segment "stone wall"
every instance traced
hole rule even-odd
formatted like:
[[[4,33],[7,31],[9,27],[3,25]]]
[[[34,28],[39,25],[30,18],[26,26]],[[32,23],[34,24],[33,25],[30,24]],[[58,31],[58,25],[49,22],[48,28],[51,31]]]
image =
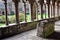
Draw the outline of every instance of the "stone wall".
[[[37,27],[37,34],[38,36],[47,37],[53,33],[54,32],[54,28],[55,22],[53,21],[37,21],[33,22],[29,22],[25,23],[20,23],[20,25],[17,25],[17,24],[4,27],[1,27],[0,30],[0,38],[8,37],[9,36],[19,34],[19,33],[27,31],[33,29]],[[52,20],[53,20],[53,19],[52,18]]]
[[[2,28],[0,28],[0,38],[8,37],[9,36],[21,33],[22,32],[23,32],[36,28],[37,22],[30,22],[26,23],[22,23],[19,25],[14,25]]]

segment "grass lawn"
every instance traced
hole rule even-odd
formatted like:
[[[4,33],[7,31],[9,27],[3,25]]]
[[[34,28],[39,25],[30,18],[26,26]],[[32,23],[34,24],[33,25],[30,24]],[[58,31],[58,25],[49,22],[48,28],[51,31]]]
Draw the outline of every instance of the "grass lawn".
[[[32,21],[30,19],[30,15],[26,15],[27,19],[27,22]],[[41,14],[38,14],[38,20],[41,19]],[[45,14],[43,14],[43,18],[45,19]],[[46,14],[46,19],[48,16],[48,14]]]
[[[30,19],[30,15],[28,13],[26,16],[27,22],[32,21]],[[41,19],[41,14],[38,14],[38,19]],[[0,26],[5,26],[5,23],[0,23]],[[8,17],[9,19],[13,16],[16,16],[14,15],[9,15]],[[44,13],[43,18],[45,18],[45,14]],[[46,14],[46,17],[48,17],[48,14]]]

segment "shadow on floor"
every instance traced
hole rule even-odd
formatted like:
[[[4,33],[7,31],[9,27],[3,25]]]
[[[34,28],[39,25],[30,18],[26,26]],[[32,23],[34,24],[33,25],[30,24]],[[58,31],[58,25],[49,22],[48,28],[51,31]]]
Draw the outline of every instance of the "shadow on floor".
[[[0,39],[0,40],[6,40],[7,39],[8,40],[9,39],[9,40],[12,40],[14,38],[14,39],[17,38],[17,40],[19,39],[19,40],[21,40],[21,38],[23,38],[22,40],[24,39],[25,40],[24,37],[26,38],[26,40],[28,40],[28,38],[32,37],[33,39],[42,40],[40,38],[42,38],[43,40],[60,40],[60,32],[59,31],[56,31],[48,37],[47,38],[43,38],[43,37],[36,37],[36,35],[34,35],[36,33],[36,30],[33,30],[26,33],[23,33],[24,35],[22,35],[20,34],[15,37],[15,35],[13,36],[12,37],[10,36],[11,38],[8,37],[4,39]],[[28,34],[28,36],[26,36]],[[34,36],[32,37],[32,35]],[[23,37],[23,36],[25,36]],[[19,38],[18,37],[19,37]],[[28,37],[28,38],[27,38]],[[37,39],[38,38],[38,39]]]
[[[49,39],[60,40],[60,32],[56,32],[56,31],[48,37],[46,38]]]

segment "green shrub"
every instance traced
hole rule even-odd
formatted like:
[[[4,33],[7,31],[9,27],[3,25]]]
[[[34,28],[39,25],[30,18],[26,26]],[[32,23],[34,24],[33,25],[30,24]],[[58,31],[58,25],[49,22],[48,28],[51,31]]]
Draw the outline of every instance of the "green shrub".
[[[24,21],[24,14],[23,13],[19,13],[19,20],[20,22]]]
[[[15,15],[9,15],[8,18],[9,23],[15,23],[16,21],[16,19]],[[20,22],[24,21],[24,14],[23,13],[19,13],[19,20]],[[1,15],[3,16],[0,16],[0,23],[5,23],[5,19],[6,20],[5,16]]]
[[[25,13],[28,15],[29,15],[29,13]]]
[[[4,17],[6,16],[0,16],[0,23],[5,23],[6,18]]]
[[[15,15],[9,18],[9,23],[15,23],[16,22],[16,18]],[[24,15],[25,14],[21,13],[19,15],[19,20],[20,22],[24,21]]]
[[[12,11],[11,10],[10,15],[14,15],[14,12]]]
[[[16,18],[14,14],[13,16],[9,17],[9,23],[15,23],[16,22]]]

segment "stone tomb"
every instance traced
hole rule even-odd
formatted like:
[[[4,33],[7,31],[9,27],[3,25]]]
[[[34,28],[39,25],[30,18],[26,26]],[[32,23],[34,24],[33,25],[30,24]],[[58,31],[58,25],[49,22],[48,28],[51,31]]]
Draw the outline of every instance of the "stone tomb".
[[[44,37],[45,38],[52,34],[54,32],[54,28],[55,22],[53,21],[42,21],[38,23],[37,26],[37,36]]]

